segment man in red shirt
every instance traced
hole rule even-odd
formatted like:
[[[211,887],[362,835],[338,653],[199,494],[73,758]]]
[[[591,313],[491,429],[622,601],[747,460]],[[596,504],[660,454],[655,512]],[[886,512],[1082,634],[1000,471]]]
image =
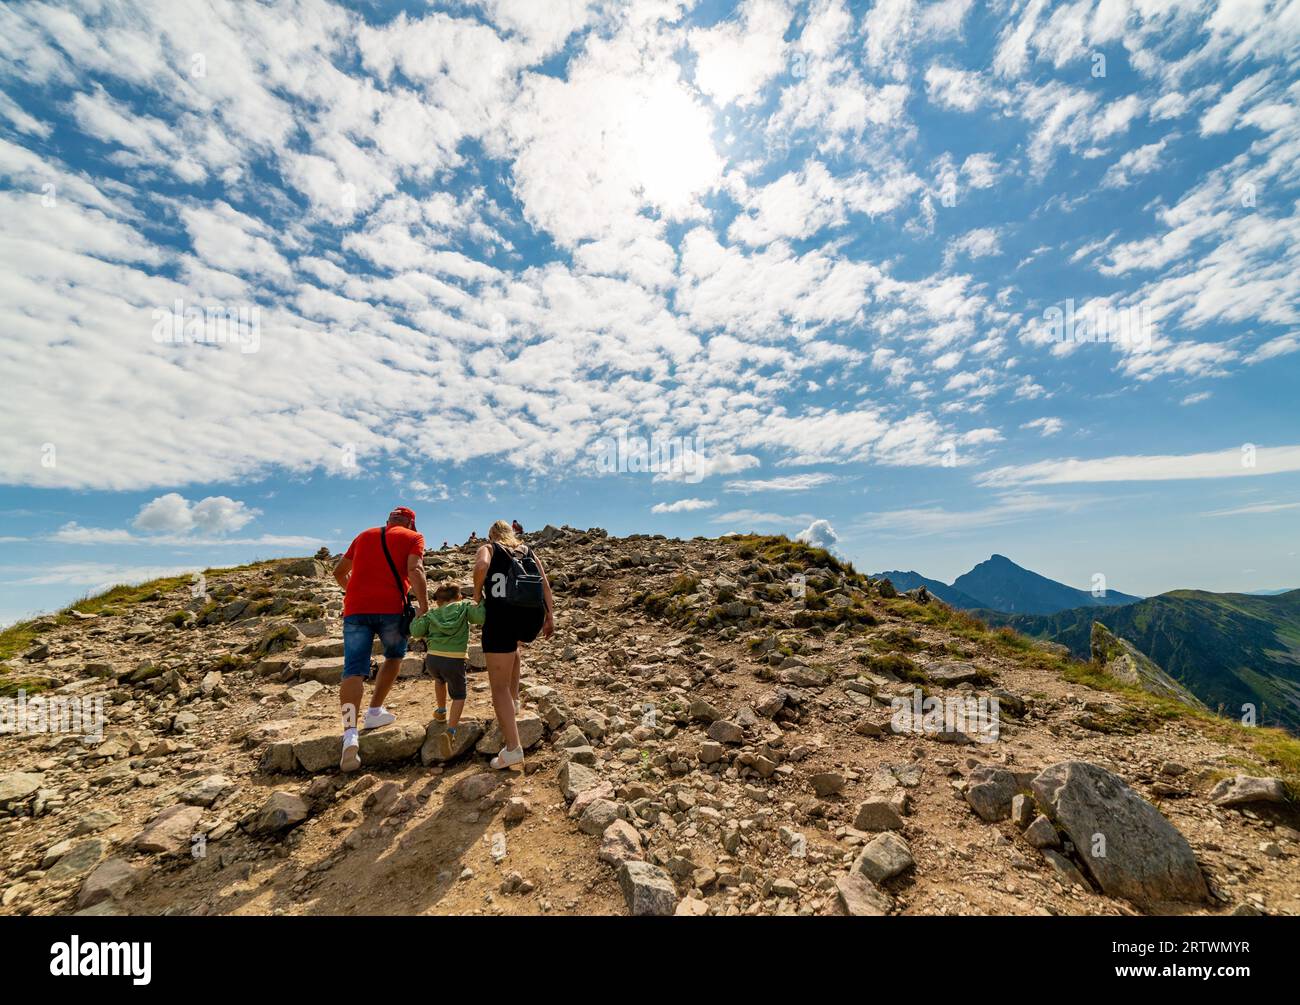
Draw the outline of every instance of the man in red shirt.
[[[419,613],[424,614],[429,608],[427,584],[423,566],[424,537],[416,531],[414,511],[399,506],[389,514],[385,528],[373,527],[359,534],[336,565],[333,574],[345,592],[343,609],[344,661],[340,693],[343,730],[343,742],[340,769],[345,772],[356,771],[360,766],[357,714],[363,695],[363,681],[368,674],[374,639],[378,635],[384,650],[384,663],[376,679],[371,702],[360,729],[373,729],[393,723],[396,717],[382,705],[398,673],[409,642],[400,625],[409,590],[414,585]]]

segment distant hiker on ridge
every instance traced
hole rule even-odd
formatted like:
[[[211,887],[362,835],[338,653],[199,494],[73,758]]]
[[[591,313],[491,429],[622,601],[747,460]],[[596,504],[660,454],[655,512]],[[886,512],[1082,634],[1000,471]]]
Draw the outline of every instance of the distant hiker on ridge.
[[[415,612],[408,598],[413,583],[420,615],[429,609],[427,583],[423,566],[424,537],[416,531],[415,513],[407,507],[397,507],[389,514],[385,528],[372,527],[358,534],[334,569],[334,576],[345,592],[343,610],[344,660],[340,691],[343,736],[340,769],[349,773],[361,767],[357,715],[364,689],[363,682],[369,670],[374,638],[378,635],[383,647],[384,662],[375,682],[371,703],[359,728],[370,730],[393,723],[396,717],[382,705],[396,677],[407,650],[411,622]]]
[[[554,632],[554,605],[550,585],[540,561],[520,540],[505,520],[499,520],[490,527],[489,542],[478,549],[474,571],[474,602],[483,604],[485,611],[481,640],[487,667],[493,704],[504,745],[490,763],[493,768],[502,769],[521,764],[524,755],[515,720],[520,707],[520,667],[519,644],[532,642],[540,633],[549,638]]]

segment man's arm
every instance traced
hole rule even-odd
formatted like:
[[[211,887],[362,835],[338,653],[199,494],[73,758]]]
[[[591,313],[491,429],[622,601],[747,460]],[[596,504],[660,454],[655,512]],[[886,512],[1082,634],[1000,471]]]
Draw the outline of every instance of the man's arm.
[[[333,574],[340,587],[346,593],[348,581],[353,564],[352,558],[342,557],[336,564],[333,571]]]
[[[476,560],[473,572],[474,585],[473,600],[475,604],[481,603],[483,598],[483,588],[491,560],[491,548],[485,545],[479,549],[476,555]]]
[[[419,613],[423,614],[427,612],[429,608],[427,581],[423,564],[423,552],[414,552],[408,556],[407,564],[408,578],[415,590]]]

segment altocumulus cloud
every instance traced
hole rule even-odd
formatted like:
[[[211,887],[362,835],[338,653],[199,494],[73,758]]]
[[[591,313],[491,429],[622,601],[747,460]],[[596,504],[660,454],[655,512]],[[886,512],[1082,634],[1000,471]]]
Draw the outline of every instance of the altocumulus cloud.
[[[1025,486],[1296,473],[1295,447],[1261,445],[1249,468],[1240,462],[1233,403],[1291,386],[1300,360],[1300,123],[1294,5],[1242,5],[1226,16],[1207,5],[1075,4],[1047,14],[1040,4],[751,0],[712,6],[666,0],[433,3],[411,10],[307,0],[290,5],[129,0],[113,4],[11,4],[0,8],[0,187],[4,410],[0,412],[0,484],[65,491],[126,490],[160,493],[126,529],[69,521],[52,536],[73,545],[240,539],[257,517],[237,488],[257,479],[403,474],[417,499],[456,498],[484,465],[493,487],[542,469],[572,478],[594,472],[594,446],[621,431],[692,438],[694,463],[645,478],[641,506],[721,525],[798,530],[812,514],[782,515],[773,494],[846,525],[832,484],[899,489],[884,516],[924,523],[948,512],[1030,520],[1038,503],[1006,505],[999,493]],[[1158,323],[1140,347],[1045,342],[1043,309],[1068,297],[1098,309],[1147,308]],[[1040,452],[1082,423],[1079,404],[1105,401],[1108,426],[1132,431],[1124,448],[1078,437],[1068,458]],[[1155,399],[1197,401],[1200,424],[1149,422]],[[655,494],[710,479],[731,480],[723,489],[656,505]],[[449,476],[407,470],[454,443]],[[753,508],[714,515],[722,491],[757,496]],[[180,340],[158,339],[157,312],[181,317]],[[1112,61],[1104,86],[1088,74],[1096,52]],[[973,479],[993,500],[958,508]],[[230,324],[256,326],[256,339],[230,338]]]

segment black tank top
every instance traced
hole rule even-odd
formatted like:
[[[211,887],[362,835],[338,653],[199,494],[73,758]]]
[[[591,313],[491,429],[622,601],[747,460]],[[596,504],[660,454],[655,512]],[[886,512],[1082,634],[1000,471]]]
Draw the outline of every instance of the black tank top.
[[[511,562],[510,552],[503,546],[495,541],[491,542],[492,556],[484,583],[483,601],[485,608],[499,608],[507,606],[505,591],[505,585]],[[521,556],[530,552],[527,546],[523,546],[516,554]]]

